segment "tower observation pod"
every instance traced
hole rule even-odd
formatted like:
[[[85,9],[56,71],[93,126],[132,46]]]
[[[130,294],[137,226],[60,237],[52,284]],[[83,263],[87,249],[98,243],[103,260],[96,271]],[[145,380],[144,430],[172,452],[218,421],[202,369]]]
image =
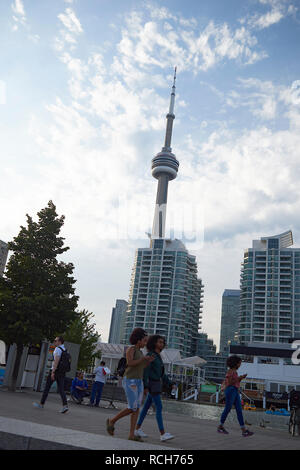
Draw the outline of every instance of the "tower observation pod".
[[[158,180],[157,194],[154,218],[151,239],[161,239],[165,238],[165,227],[167,203],[168,185],[169,181],[176,178],[179,166],[179,163],[172,151],[171,144],[173,124],[175,117],[174,113],[175,97],[176,68],[175,67],[174,77],[170,101],[169,111],[166,116],[167,120],[165,139],[165,142],[161,152],[156,155],[152,160],[152,176]]]

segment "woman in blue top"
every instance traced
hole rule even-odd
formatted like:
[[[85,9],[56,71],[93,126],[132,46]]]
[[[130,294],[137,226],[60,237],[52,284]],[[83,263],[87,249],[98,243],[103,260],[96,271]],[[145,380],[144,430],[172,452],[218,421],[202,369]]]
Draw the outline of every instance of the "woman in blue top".
[[[175,437],[169,433],[165,432],[162,417],[162,403],[161,399],[162,387],[163,382],[168,385],[172,385],[164,371],[164,366],[160,354],[165,346],[165,338],[159,335],[153,335],[149,337],[147,344],[148,356],[154,356],[154,360],[144,369],[144,392],[148,393],[136,427],[135,435],[141,437],[147,437],[147,435],[142,431],[141,426],[145,418],[150,407],[154,403],[156,411],[156,417],[159,430],[161,435],[160,437],[161,441],[166,441]]]
[[[77,376],[72,382],[71,393],[71,397],[80,405],[84,397],[89,396],[88,387],[87,381],[84,379],[84,375],[83,372],[78,372]]]

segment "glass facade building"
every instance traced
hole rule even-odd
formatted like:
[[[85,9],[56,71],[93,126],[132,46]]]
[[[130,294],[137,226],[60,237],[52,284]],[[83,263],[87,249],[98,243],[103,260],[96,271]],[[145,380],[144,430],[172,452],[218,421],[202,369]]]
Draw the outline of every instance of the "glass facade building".
[[[220,383],[223,381],[226,374],[227,367],[226,366],[226,361],[230,353],[224,352],[220,353],[216,353],[216,345],[214,345],[213,340],[208,338],[207,334],[201,331],[198,335],[197,339],[195,355],[200,357],[206,360],[208,362],[204,365],[205,373],[205,379],[209,380],[216,383]]]
[[[159,334],[165,337],[168,347],[180,350],[183,357],[193,356],[196,346],[197,335],[201,322],[203,287],[202,281],[197,276],[197,266],[195,256],[190,255],[180,240],[154,239],[151,243],[151,247],[137,250],[133,269],[129,299],[124,328],[123,344],[128,344],[130,334],[135,327],[142,327],[150,334]]]
[[[121,339],[123,335],[122,330],[124,327],[124,322],[128,304],[127,301],[121,299],[117,299],[115,308],[113,306],[112,312],[108,343],[115,344],[120,344]]]
[[[282,234],[270,237],[266,237],[253,241],[253,247],[245,251],[241,272],[241,296],[238,337],[240,342],[272,342],[287,343],[290,337],[300,337],[300,248],[289,248],[293,243],[292,232],[288,231]]]
[[[222,298],[221,330],[220,333],[220,351],[228,350],[229,345],[237,340],[238,330],[239,315],[240,305],[240,290],[236,289],[225,289]]]

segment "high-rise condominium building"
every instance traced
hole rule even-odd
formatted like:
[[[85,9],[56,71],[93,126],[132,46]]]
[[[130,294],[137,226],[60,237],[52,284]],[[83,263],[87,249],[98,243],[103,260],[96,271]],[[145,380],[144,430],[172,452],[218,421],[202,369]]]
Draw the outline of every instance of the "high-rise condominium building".
[[[127,301],[121,299],[117,299],[115,307],[113,307],[112,312],[108,343],[116,344],[120,344],[121,339],[122,335],[122,328],[124,325],[124,316],[125,316],[128,304]]]
[[[224,349],[228,349],[229,344],[237,340],[240,303],[240,290],[234,289],[225,289],[222,298],[221,330],[220,333],[220,351],[224,351]]]
[[[293,243],[292,231],[288,231],[282,234],[268,237],[263,237],[259,240],[253,240],[253,246],[245,251],[241,274],[241,301],[238,333],[240,342],[277,342],[286,343],[290,337],[300,337],[300,248],[289,248]]]
[[[152,174],[158,181],[157,193],[153,226],[151,235],[150,248],[137,249],[131,283],[129,302],[125,322],[123,342],[128,343],[131,331],[136,327],[142,327],[150,334],[156,333],[165,336],[169,348],[179,349],[183,356],[191,356],[195,350],[198,330],[201,319],[201,309],[203,293],[202,281],[197,276],[197,266],[195,256],[190,255],[182,242],[178,240],[169,240],[165,238],[165,229],[168,187],[169,181],[176,178],[179,164],[171,148],[171,143],[174,114],[175,92],[175,75],[173,84],[167,121],[165,140],[162,150],[152,159]]]
[[[0,240],[0,276],[2,276],[4,272],[8,254],[8,244]]]
[[[128,309],[126,318],[124,342],[127,343],[131,332],[135,327],[142,327],[150,334],[159,334],[165,337],[169,348],[179,349],[184,356],[191,356],[196,346],[197,333],[200,325],[203,293],[202,280],[197,278],[197,266],[195,257],[190,255],[181,242],[177,240],[154,240],[152,248],[137,249],[132,278]]]

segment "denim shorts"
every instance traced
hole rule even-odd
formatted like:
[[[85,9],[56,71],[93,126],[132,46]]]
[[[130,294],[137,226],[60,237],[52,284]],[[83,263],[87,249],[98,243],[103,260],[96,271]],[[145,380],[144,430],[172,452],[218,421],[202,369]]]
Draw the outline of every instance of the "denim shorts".
[[[134,411],[135,411],[141,407],[143,399],[143,394],[144,390],[143,381],[142,379],[129,379],[125,377],[124,376],[122,383],[122,385],[125,391],[128,403],[128,408]]]

